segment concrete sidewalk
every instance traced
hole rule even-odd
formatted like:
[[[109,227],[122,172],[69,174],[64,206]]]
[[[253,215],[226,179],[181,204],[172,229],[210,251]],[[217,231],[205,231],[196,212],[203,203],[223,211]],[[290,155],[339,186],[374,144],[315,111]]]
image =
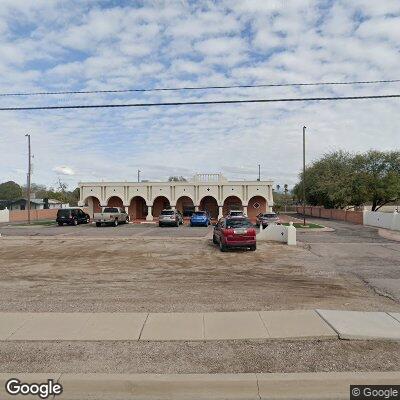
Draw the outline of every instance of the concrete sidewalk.
[[[0,398],[11,399],[16,397],[5,393],[5,382],[11,378],[17,378],[26,383],[41,383],[51,379],[57,380],[63,386],[63,393],[55,398],[62,400],[101,399],[123,400],[128,399],[154,399],[167,400],[194,399],[198,400],[207,399],[244,399],[249,400],[304,399],[350,399],[350,385],[370,385],[374,384],[391,385],[400,383],[400,372],[319,372],[313,373],[229,374],[168,374],[164,375],[146,374],[66,374],[62,373],[34,374],[0,374]],[[28,399],[33,397],[19,396]]]
[[[258,311],[194,313],[0,313],[0,340],[5,341],[61,340],[94,341],[121,340],[148,341],[197,340],[266,339],[360,339],[400,340],[400,313],[321,310],[291,310],[289,311]]]

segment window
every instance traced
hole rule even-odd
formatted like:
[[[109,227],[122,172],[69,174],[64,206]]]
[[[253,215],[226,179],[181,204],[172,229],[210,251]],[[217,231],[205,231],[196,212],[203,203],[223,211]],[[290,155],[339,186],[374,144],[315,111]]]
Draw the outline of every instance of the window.
[[[163,210],[160,215],[174,215],[174,211],[172,210]]]
[[[247,219],[243,218],[244,219],[230,219],[226,220],[226,226],[228,229],[231,228],[248,228],[253,227],[252,223]]]
[[[118,209],[116,208],[106,207],[103,212],[106,213],[118,213]]]

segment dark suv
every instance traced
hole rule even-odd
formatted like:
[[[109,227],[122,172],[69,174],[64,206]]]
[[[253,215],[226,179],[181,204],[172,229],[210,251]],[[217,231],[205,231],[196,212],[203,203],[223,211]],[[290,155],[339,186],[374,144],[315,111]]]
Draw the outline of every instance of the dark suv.
[[[85,224],[90,222],[90,216],[84,212],[84,211],[79,208],[66,208],[62,209],[58,209],[57,216],[56,221],[60,227],[64,224],[71,225],[75,225],[75,226],[79,224],[86,223]]]

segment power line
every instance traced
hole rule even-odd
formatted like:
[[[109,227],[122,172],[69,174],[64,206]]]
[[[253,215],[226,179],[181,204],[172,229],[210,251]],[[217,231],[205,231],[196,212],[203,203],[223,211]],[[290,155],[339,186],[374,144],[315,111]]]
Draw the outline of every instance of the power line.
[[[388,83],[395,83],[400,82],[400,79],[395,79],[391,80],[381,80],[359,81],[329,82],[303,83],[270,84],[240,85],[205,86],[201,87],[183,87],[169,88],[127,89],[105,90],[72,91],[34,92],[0,93],[0,97],[13,96],[28,96],[51,95],[80,94],[90,94],[113,93],[143,92],[164,91],[173,91],[196,90],[226,89],[243,88],[255,88],[278,87],[305,86],[343,85],[371,84]]]
[[[193,105],[222,104],[231,104],[254,103],[292,102],[323,101],[355,100],[364,99],[374,99],[395,98],[399,98],[400,94],[391,94],[387,95],[376,95],[354,96],[332,97],[319,97],[297,98],[287,98],[265,99],[230,100],[202,101],[167,102],[149,103],[137,103],[115,104],[80,105],[60,106],[43,106],[21,107],[1,107],[0,111],[16,111],[39,110],[73,109],[111,108],[136,107],[176,106]]]

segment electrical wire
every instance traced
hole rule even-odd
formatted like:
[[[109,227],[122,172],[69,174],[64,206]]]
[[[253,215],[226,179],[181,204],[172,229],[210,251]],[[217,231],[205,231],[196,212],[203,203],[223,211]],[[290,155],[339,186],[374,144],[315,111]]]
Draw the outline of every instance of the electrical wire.
[[[286,102],[329,101],[351,100],[368,99],[400,98],[400,94],[390,94],[386,95],[375,95],[331,97],[318,97],[296,98],[257,99],[237,100],[226,100],[204,101],[165,102],[151,103],[137,103],[115,104],[76,105],[64,106],[42,106],[20,107],[0,107],[0,111],[18,111],[41,110],[73,109],[83,109],[106,108],[142,107],[171,106],[199,105],[222,104],[263,103]]]
[[[358,81],[330,82],[300,83],[266,84],[244,85],[228,85],[216,86],[190,87],[164,88],[125,89],[107,90],[70,91],[25,92],[7,93],[0,93],[0,97],[15,96],[28,96],[51,95],[82,94],[118,93],[139,92],[173,91],[198,90],[226,89],[245,88],[265,88],[270,87],[311,86],[338,85],[349,85],[368,84],[391,83],[396,83],[400,82],[400,79],[394,79],[390,80],[380,80]]]

